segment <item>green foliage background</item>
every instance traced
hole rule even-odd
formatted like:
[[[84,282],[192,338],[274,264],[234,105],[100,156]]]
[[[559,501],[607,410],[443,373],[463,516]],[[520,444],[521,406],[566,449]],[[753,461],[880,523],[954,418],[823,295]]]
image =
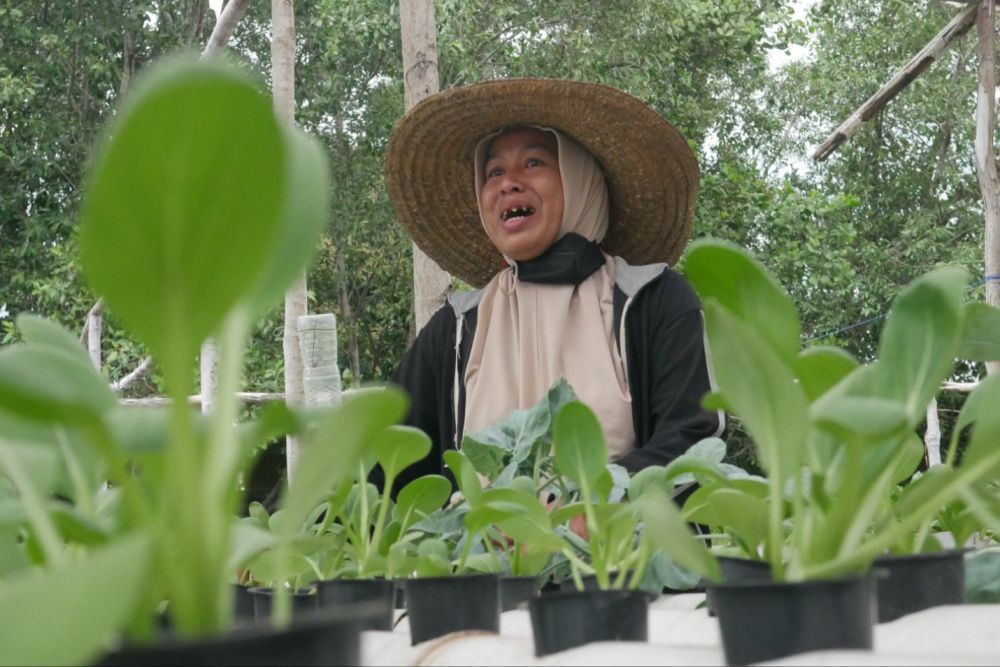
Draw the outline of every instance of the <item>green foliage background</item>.
[[[982,277],[982,210],[973,159],[976,60],[973,30],[835,155],[820,165],[808,160],[812,149],[944,25],[956,10],[945,3],[895,0],[687,0],[681,3],[650,0],[436,0],[441,88],[502,76],[572,77],[612,84],[640,97],[673,122],[689,139],[699,158],[703,175],[694,234],[724,237],[751,249],[788,288],[803,318],[803,341],[837,342],[864,359],[872,357],[884,312],[902,284],[939,264],[957,264]],[[206,0],[82,0],[74,2],[0,2],[0,343],[18,338],[12,319],[25,310],[53,317],[78,331],[94,298],[83,286],[77,266],[75,229],[81,177],[98,129],[127,87],[132,73],[167,51],[202,48],[215,21]],[[404,351],[411,331],[409,241],[395,223],[382,180],[382,157],[390,130],[404,110],[398,10],[395,0],[300,0],[296,3],[297,53],[297,121],[326,145],[332,164],[333,211],[321,258],[309,276],[311,311],[338,314],[342,369],[364,381],[388,378]],[[257,323],[244,386],[249,391],[281,391],[281,308]],[[270,3],[256,1],[235,32],[229,55],[268,82],[270,62],[268,38]],[[146,353],[123,335],[109,312],[104,345],[105,372],[114,381],[132,369]],[[807,47],[806,55],[775,68],[770,59],[791,46]],[[156,372],[132,392],[144,395],[161,391]],[[982,370],[960,365],[955,376],[969,380]],[[972,286],[969,298],[981,298],[981,287]],[[347,353],[356,339],[357,363]]]

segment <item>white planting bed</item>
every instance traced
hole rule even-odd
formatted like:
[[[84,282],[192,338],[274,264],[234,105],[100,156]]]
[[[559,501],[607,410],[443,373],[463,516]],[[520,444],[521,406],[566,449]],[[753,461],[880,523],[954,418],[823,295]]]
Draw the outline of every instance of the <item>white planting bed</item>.
[[[410,645],[409,627],[404,617],[392,632],[364,632],[362,639],[362,663],[373,667],[384,665],[602,665],[725,665],[717,621],[697,606],[705,599],[703,593],[662,597],[650,605],[648,642],[598,642],[540,658],[535,657],[529,613],[522,609],[503,613],[500,635],[481,632],[456,633],[414,646]],[[938,607],[904,617],[890,623],[876,625],[874,651],[824,651],[799,655],[767,664],[791,665],[1000,665],[1000,608],[999,604]]]

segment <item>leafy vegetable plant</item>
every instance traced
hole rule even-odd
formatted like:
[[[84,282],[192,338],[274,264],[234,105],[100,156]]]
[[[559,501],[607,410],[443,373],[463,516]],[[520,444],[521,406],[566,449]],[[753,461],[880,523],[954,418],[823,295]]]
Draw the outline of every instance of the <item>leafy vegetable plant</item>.
[[[559,484],[579,489],[579,500],[550,511],[541,501],[531,478],[515,478],[508,487],[482,489],[474,466],[462,452],[446,452],[446,460],[470,506],[465,522],[471,534],[484,534],[492,525],[519,546],[514,558],[560,554],[570,563],[572,576],[578,588],[583,588],[582,575],[594,575],[599,588],[637,587],[657,549],[667,545],[667,553],[682,565],[714,578],[717,566],[691,534],[668,494],[678,482],[694,472],[725,476],[715,462],[701,457],[712,443],[675,462],[673,468],[649,468],[628,482],[628,503],[612,497],[615,485],[607,465],[607,450],[603,432],[593,412],[580,402],[570,402],[560,409],[554,420],[554,472],[566,481]],[[586,520],[588,539],[581,539],[566,528],[567,521],[582,514]],[[654,531],[643,526],[648,513],[659,523]]]
[[[288,549],[309,514],[351,470],[363,446],[404,415],[406,398],[392,390],[361,392],[338,407],[300,419],[282,407],[265,413],[258,422],[235,427],[235,396],[248,329],[255,316],[273,304],[312,257],[328,216],[327,170],[322,151],[300,131],[279,125],[267,96],[240,71],[222,64],[181,58],[149,67],[107,130],[87,178],[80,239],[84,273],[111,310],[148,347],[159,365],[172,403],[168,412],[124,409],[70,334],[39,319],[21,321],[26,342],[0,350],[0,462],[3,502],[18,518],[3,525],[4,551],[15,554],[16,565],[0,585],[0,663],[75,663],[94,659],[124,627],[134,641],[155,639],[156,617],[164,609],[178,633],[195,636],[229,627],[232,571],[262,545],[258,534],[239,528],[233,516],[238,497],[237,479],[263,435],[300,431],[305,444],[292,488],[283,498],[282,518],[273,525],[279,549]],[[220,341],[219,395],[214,414],[206,420],[187,404],[194,380],[194,360],[203,339],[212,334]]]
[[[951,372],[955,357],[979,360],[995,356],[1000,326],[990,325],[980,306],[962,304],[967,278],[961,270],[939,269],[914,280],[895,300],[882,335],[878,360],[863,366],[839,348],[819,346],[800,351],[800,325],[793,304],[771,275],[744,251],[716,240],[696,243],[685,262],[685,271],[701,298],[719,391],[706,402],[738,416],[748,428],[767,476],[766,494],[760,485],[719,480],[698,492],[686,503],[687,519],[728,527],[746,553],[768,559],[775,579],[792,581],[836,576],[866,569],[874,558],[920,531],[948,504],[961,498],[988,524],[997,525],[997,509],[982,501],[987,487],[1000,475],[1000,450],[985,444],[1000,438],[1000,421],[996,410],[1000,381],[990,376],[967,400],[954,433],[973,425],[973,433],[962,467],[938,466],[907,484],[897,503],[888,502],[896,484],[912,477],[922,453],[915,431],[931,398]]]

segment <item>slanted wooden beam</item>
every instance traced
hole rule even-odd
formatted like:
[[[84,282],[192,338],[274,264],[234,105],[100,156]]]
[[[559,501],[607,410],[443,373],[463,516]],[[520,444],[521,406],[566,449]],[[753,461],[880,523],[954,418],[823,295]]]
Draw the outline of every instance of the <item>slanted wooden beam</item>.
[[[862,125],[869,120],[917,77],[959,37],[967,32],[975,23],[977,15],[978,5],[974,4],[962,10],[919,52],[912,58],[877,92],[865,102],[826,139],[815,151],[812,156],[814,160],[823,161],[846,141],[855,135]]]

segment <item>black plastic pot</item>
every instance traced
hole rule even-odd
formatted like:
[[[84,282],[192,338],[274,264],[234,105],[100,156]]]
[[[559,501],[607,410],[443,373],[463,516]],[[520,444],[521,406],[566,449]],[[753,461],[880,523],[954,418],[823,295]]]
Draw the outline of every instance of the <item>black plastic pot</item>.
[[[772,578],[770,564],[766,562],[727,556],[718,557],[723,582],[730,583],[770,582]],[[705,606],[710,616],[716,616],[712,589],[710,585],[706,590]]]
[[[254,597],[249,588],[238,584],[232,584],[234,599],[233,604],[234,624],[239,625],[244,625],[253,623],[255,619],[254,602]]]
[[[581,577],[584,588],[583,591],[598,591],[602,590],[599,585],[597,580],[596,575],[586,575]],[[560,592],[580,592],[576,587],[575,581],[571,578],[567,578],[562,581],[560,587]],[[645,596],[649,602],[653,602],[660,597],[660,593],[652,591],[635,591]],[[630,580],[630,576],[625,578],[626,584]],[[611,574],[612,582],[617,575]]]
[[[277,592],[273,589],[264,587],[255,587],[247,590],[253,596],[254,617],[257,622],[266,622],[271,619],[272,611],[272,601]],[[293,617],[297,617],[305,613],[315,612],[318,608],[318,598],[315,588],[310,587],[291,592]]]
[[[395,607],[397,610],[406,609],[405,579],[394,579],[395,587]]]
[[[869,575],[850,578],[793,583],[739,583],[710,585],[721,631],[725,655],[728,665],[745,665],[810,651],[829,649],[871,649],[873,645],[873,628],[876,616],[876,602],[873,578]]]
[[[875,560],[873,567],[879,571],[876,581],[878,604],[878,622],[888,622],[917,611],[940,605],[961,604],[965,603],[965,583],[964,552],[960,550],[949,550],[941,552],[898,556],[883,556]]]
[[[299,618],[288,628],[279,631],[267,624],[241,627],[225,634],[197,640],[184,640],[168,636],[152,646],[129,646],[109,654],[96,664],[105,666],[136,665],[152,666],[181,665],[205,666],[212,665],[295,665],[318,666],[360,664],[360,628],[372,610],[363,604],[340,609],[316,610]]]
[[[596,641],[620,640],[629,641],[646,641],[648,633],[648,608],[649,598],[641,592],[617,590],[594,590],[579,592],[552,593],[534,599],[528,602],[534,638],[536,656],[542,656]]]
[[[501,611],[508,611],[516,609],[526,602],[540,595],[540,583],[537,576],[519,576],[509,575],[500,578],[500,589]]]
[[[358,602],[371,602],[377,605],[378,613],[372,616],[369,626],[363,629],[392,631],[395,606],[396,583],[392,580],[380,579],[336,579],[316,582],[319,607],[337,607]]]
[[[499,632],[500,613],[499,588],[499,578],[494,574],[479,574],[475,575],[435,577],[409,579],[405,581],[406,598],[412,644],[417,644],[452,632],[464,630],[482,630],[495,633]]]

